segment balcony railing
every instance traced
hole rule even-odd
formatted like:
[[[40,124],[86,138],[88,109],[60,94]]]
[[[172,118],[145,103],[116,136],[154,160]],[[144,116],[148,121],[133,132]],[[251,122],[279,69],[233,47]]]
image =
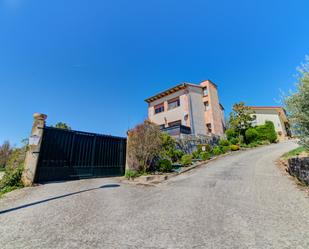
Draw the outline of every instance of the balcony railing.
[[[191,134],[191,128],[183,125],[175,125],[173,126],[161,128],[161,132],[162,131],[166,132],[172,136],[177,136],[181,134]]]

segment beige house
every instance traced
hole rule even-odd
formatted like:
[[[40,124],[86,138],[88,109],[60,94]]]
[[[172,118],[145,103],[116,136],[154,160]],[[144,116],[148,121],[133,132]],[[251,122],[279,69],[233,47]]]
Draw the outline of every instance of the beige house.
[[[278,106],[250,106],[251,109],[255,112],[256,120],[254,121],[254,125],[261,125],[265,124],[266,121],[271,121],[274,123],[275,129],[277,133],[280,140],[283,140],[291,136],[290,127],[287,116],[285,111],[282,107]]]
[[[160,125],[162,130],[164,130],[174,136],[178,136],[182,134],[203,135],[208,135],[212,134],[222,136],[224,133],[225,126],[224,119],[224,109],[219,100],[217,86],[209,80],[201,82],[199,85],[188,83],[183,83],[155,95],[145,100],[148,104],[148,118],[150,121]]]

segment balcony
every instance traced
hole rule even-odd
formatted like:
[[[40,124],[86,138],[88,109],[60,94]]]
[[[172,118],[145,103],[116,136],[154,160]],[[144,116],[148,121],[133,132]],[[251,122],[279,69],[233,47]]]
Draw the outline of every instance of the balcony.
[[[172,136],[179,136],[181,134],[191,134],[191,128],[183,125],[178,125],[180,124],[168,127],[161,128],[161,131],[165,132]]]

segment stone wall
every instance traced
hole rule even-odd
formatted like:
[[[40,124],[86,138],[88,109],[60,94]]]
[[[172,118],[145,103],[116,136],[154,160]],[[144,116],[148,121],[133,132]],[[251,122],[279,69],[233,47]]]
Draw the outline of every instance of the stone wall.
[[[213,135],[206,136],[198,135],[200,136],[190,135],[181,134],[181,136],[180,137],[176,139],[177,143],[177,147],[186,153],[190,154],[194,151],[197,150],[197,146],[201,144],[208,144],[212,147],[216,146],[218,143],[221,137]]]
[[[305,184],[309,186],[309,157],[296,157],[288,160],[288,171],[291,175],[296,177],[301,181],[305,183]]]

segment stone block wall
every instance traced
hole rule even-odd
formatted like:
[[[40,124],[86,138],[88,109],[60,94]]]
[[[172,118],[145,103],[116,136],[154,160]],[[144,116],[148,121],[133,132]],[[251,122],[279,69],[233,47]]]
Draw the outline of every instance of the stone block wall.
[[[199,135],[197,136],[193,135],[189,135],[181,134],[181,136],[180,137],[176,139],[177,145],[177,149],[179,149],[186,153],[190,154],[196,150],[198,145],[203,144],[208,144],[212,147],[218,145],[220,138],[221,137],[213,135],[205,136]]]
[[[305,183],[305,184],[309,186],[309,157],[297,157],[289,159],[288,164],[288,171],[291,175],[296,177],[301,181]]]

